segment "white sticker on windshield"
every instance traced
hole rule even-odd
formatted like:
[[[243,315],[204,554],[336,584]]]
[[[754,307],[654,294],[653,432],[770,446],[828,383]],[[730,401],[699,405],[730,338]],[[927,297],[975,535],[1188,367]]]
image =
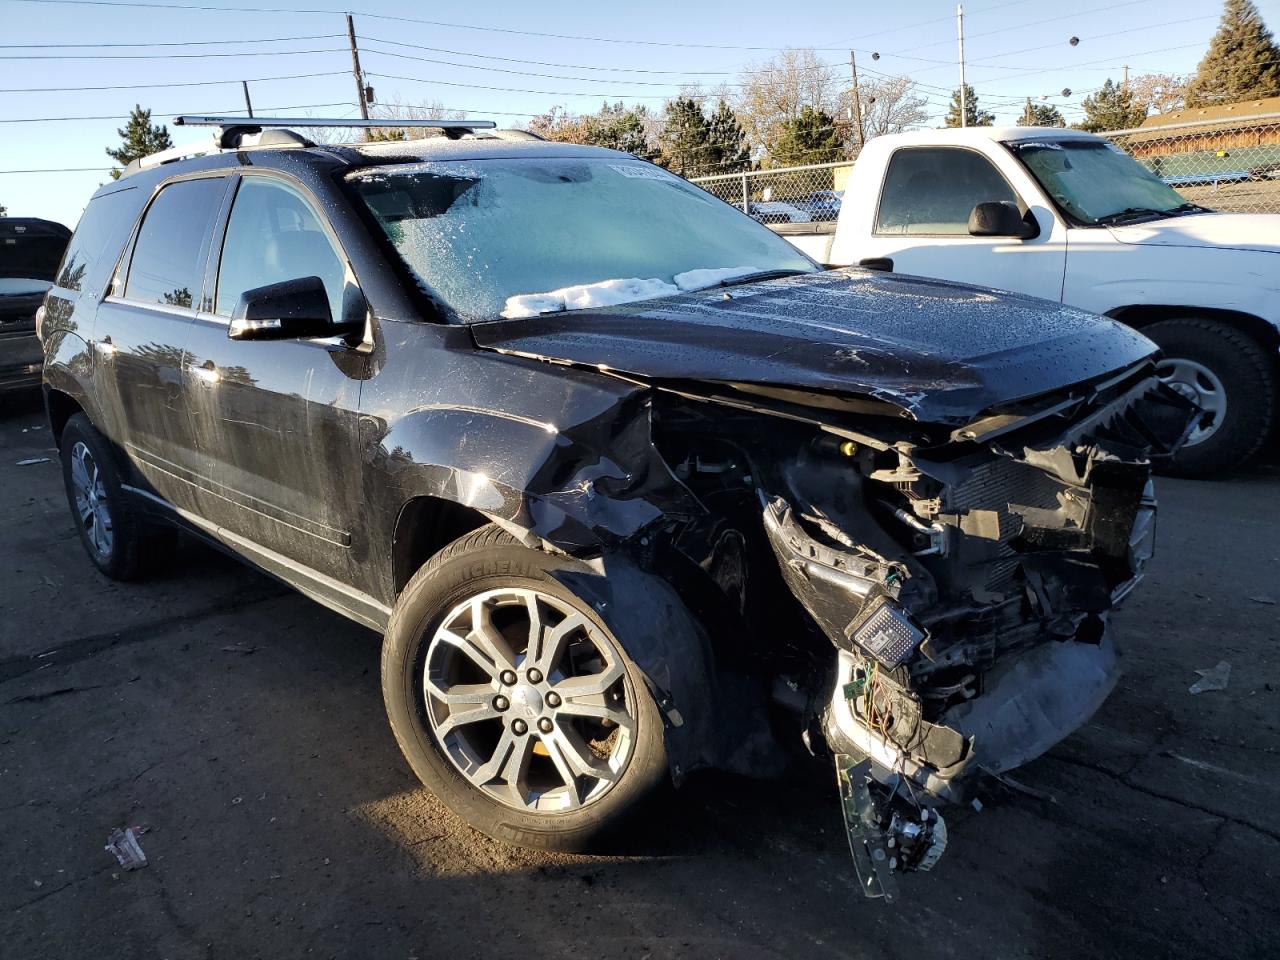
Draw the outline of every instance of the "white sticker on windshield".
[[[628,178],[667,181],[677,179],[673,176],[657,167],[635,164],[608,164],[611,169]]]

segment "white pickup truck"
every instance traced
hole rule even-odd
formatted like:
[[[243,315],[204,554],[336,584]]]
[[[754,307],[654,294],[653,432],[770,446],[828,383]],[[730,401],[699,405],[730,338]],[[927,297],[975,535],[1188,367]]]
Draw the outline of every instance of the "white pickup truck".
[[[789,224],[776,229],[821,264],[856,265],[1021,292],[1103,314],[1140,329],[1163,348],[1162,377],[1206,410],[1175,465],[1185,475],[1208,475],[1241,463],[1265,443],[1276,413],[1280,327],[1280,215],[1219,214],[1189,202],[1114,145],[1094,135],[1064,129],[986,127],[929,131],[879,137],[865,145],[846,188],[834,232],[827,225]]]

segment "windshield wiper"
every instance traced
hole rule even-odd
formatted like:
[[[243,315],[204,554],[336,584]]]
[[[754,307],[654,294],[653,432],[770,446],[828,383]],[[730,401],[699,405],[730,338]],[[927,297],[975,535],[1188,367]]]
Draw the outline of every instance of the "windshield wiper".
[[[804,274],[812,271],[797,269],[773,269],[771,270],[763,270],[727,278],[720,281],[719,286],[724,287]]]
[[[1143,216],[1154,216],[1161,217],[1170,216],[1177,212],[1183,212],[1181,207],[1170,209],[1160,209],[1141,207],[1130,207],[1115,213],[1096,218],[1095,223],[1100,224],[1108,224],[1115,223],[1122,219]]]

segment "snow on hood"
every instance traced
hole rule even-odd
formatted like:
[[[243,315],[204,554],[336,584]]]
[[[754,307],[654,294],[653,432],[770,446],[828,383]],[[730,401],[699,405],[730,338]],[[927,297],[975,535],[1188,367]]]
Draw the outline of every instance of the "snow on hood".
[[[712,286],[724,280],[757,272],[761,268],[746,266],[725,268],[708,268],[691,270],[675,275],[673,284],[657,278],[611,279],[588,284],[574,285],[542,293],[516,295],[507,298],[501,316],[505,319],[516,319],[563,311],[611,306],[668,296]]]
[[[1247,250],[1280,253],[1280,214],[1258,214],[1204,213],[1182,216],[1135,224],[1116,225],[1109,228],[1113,236],[1123,244]]]

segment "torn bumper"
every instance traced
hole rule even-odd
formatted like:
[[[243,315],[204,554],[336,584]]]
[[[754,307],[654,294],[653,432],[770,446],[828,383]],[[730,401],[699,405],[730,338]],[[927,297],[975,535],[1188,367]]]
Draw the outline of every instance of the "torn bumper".
[[[855,714],[854,701],[845,695],[848,685],[855,682],[862,657],[846,651],[838,651],[836,678],[824,716],[824,732],[834,752],[869,758],[875,778],[887,784],[898,773],[910,779],[915,787],[944,802],[962,802],[966,788],[979,771],[1002,773],[1037,758],[1088,721],[1113,690],[1121,673],[1114,642],[1108,630],[1099,643],[1057,642],[1036,647],[998,663],[985,677],[986,689],[982,696],[952,709],[937,724],[956,734],[965,744],[962,757],[931,757],[927,749],[912,753],[869,729]]]

